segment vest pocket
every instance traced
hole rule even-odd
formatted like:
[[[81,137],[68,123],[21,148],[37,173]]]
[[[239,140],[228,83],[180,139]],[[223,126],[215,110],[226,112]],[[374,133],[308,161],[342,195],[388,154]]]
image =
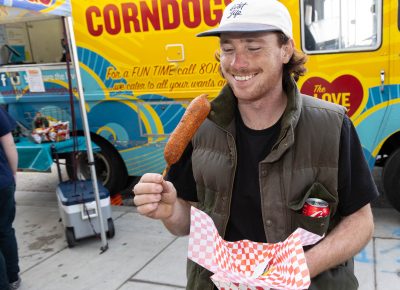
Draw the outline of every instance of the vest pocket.
[[[300,213],[294,212],[294,216],[293,219],[294,223],[294,227],[295,229],[299,227],[316,234],[322,236],[327,232],[329,224],[329,218],[330,216],[318,218],[314,217],[306,216]]]
[[[289,207],[291,209],[292,231],[299,227],[316,234],[322,236],[326,234],[329,226],[330,217],[333,216],[336,211],[338,202],[338,198],[334,195],[329,192],[322,184],[315,182],[310,188],[303,196],[300,200],[295,201],[290,204]],[[312,217],[303,215],[301,211],[305,203],[308,198],[318,198],[326,201],[329,205],[330,212],[328,216],[324,217]]]

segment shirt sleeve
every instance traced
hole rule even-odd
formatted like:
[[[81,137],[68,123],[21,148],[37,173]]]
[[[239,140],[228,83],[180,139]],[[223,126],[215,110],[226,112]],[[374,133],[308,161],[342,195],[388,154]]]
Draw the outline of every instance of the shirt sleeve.
[[[166,176],[166,180],[172,182],[176,188],[178,197],[188,201],[194,202],[198,202],[197,195],[196,184],[193,175],[191,155],[192,155],[193,148],[190,142],[178,162],[172,165]]]
[[[1,106],[0,109],[0,137],[2,137],[11,132],[15,129],[16,125],[16,123]]]
[[[359,138],[353,124],[349,118],[345,116],[342,127],[341,133],[339,159],[338,187],[339,201],[338,210],[341,215],[346,216],[355,212],[375,199],[379,194],[371,173],[366,161]]]

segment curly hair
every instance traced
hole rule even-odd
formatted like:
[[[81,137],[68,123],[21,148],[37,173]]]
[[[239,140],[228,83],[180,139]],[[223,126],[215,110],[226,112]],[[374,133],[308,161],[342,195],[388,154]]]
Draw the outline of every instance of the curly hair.
[[[296,49],[294,49],[294,52],[289,62],[283,65],[283,85],[287,84],[291,77],[296,81],[300,78],[298,77],[305,75],[306,71],[305,64],[307,61],[307,57],[303,52]],[[280,32],[278,32],[278,42],[280,46],[284,45],[288,43],[289,39],[284,33]]]

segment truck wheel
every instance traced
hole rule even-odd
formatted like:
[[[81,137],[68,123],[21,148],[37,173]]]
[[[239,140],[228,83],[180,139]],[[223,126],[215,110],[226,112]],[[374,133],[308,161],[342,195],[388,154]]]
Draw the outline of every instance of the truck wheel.
[[[109,191],[111,195],[119,192],[125,186],[127,178],[126,170],[122,160],[116,150],[107,142],[101,139],[93,140],[100,148],[102,150],[94,153],[94,158],[97,178]],[[88,165],[87,153],[82,151],[75,154],[75,163],[76,168],[75,175],[71,156],[67,157],[67,173],[70,179],[86,180],[91,178],[90,168]]]
[[[68,246],[70,248],[74,247],[77,243],[75,237],[74,231],[72,227],[68,227],[65,229],[65,233]]]
[[[382,176],[384,191],[388,200],[395,209],[400,212],[400,149],[398,149],[392,153],[386,161],[383,169]]]

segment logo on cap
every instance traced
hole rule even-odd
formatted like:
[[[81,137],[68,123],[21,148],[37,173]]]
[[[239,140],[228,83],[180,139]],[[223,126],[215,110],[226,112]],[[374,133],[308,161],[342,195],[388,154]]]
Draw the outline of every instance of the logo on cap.
[[[229,12],[230,12],[229,16],[226,18],[228,19],[233,16],[233,18],[236,18],[236,16],[242,15],[242,11],[245,6],[245,5],[249,5],[245,2],[242,2],[232,6]]]

